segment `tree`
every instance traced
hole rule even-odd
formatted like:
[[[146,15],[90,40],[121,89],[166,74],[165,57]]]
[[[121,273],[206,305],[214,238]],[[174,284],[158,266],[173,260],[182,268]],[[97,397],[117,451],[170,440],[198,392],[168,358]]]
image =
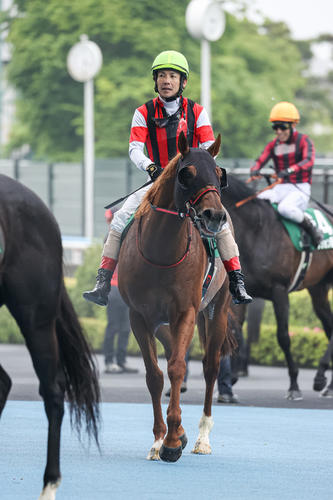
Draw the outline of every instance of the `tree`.
[[[9,40],[12,45],[12,58],[8,70],[8,78],[18,91],[17,116],[18,126],[14,128],[10,147],[29,142],[36,157],[41,158],[69,160],[82,158],[83,113],[83,85],[71,79],[66,70],[66,57],[71,46],[78,41],[81,34],[85,33],[100,46],[103,54],[103,67],[95,82],[95,109],[96,155],[102,157],[126,155],[133,110],[154,95],[150,70],[153,59],[162,50],[172,49],[182,51],[188,59],[191,71],[186,95],[198,101],[200,97],[200,43],[191,38],[185,27],[185,4],[176,0],[112,0],[61,0],[13,0],[20,15],[6,20],[9,24]],[[267,121],[270,108],[279,100],[294,100],[295,95],[304,87],[305,79],[302,75],[302,56],[297,44],[293,42],[284,24],[267,22],[263,27],[246,20],[227,15],[227,29],[220,41],[212,44],[212,102],[214,131],[223,133],[223,151],[225,156],[253,156],[258,154],[270,133]]]

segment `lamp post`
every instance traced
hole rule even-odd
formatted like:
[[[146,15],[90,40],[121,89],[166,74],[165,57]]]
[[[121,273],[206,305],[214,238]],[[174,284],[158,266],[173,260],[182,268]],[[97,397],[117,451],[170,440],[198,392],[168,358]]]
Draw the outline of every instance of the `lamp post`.
[[[225,17],[220,5],[216,0],[191,0],[187,7],[185,17],[187,29],[193,38],[201,39],[201,103],[205,108],[211,120],[211,81],[210,77],[211,73],[210,62],[210,42],[219,40],[225,31]]]
[[[85,236],[92,242],[94,231],[94,84],[93,79],[101,69],[102,65],[102,54],[100,49],[97,44],[89,40],[87,35],[80,35],[80,41],[71,48],[67,57],[67,64],[68,72],[74,80],[84,83],[84,158],[85,180]]]

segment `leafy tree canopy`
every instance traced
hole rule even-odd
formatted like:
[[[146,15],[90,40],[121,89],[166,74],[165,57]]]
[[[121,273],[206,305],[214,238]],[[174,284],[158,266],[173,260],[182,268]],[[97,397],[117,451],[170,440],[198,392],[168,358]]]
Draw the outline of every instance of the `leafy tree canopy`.
[[[98,0],[13,0],[19,15],[9,19],[9,40],[12,45],[12,58],[8,68],[8,78],[18,91],[17,115],[18,125],[13,130],[11,146],[16,147],[29,142],[36,157],[66,160],[82,159],[83,125],[83,84],[74,81],[67,72],[66,63],[67,54],[83,32],[98,44],[103,54],[103,68],[95,80],[95,116],[96,156],[101,157],[127,155],[131,120],[135,108],[154,96],[153,83],[150,69],[154,57],[163,50],[173,49],[183,52],[188,59],[191,71],[188,85],[184,95],[200,101],[200,43],[189,36],[185,24],[185,4],[176,0]],[[303,99],[297,100],[297,95],[302,93],[307,80],[302,74],[309,47],[292,41],[287,25],[266,20],[261,27],[243,17],[239,18],[228,14],[225,34],[219,41],[211,44],[213,126],[215,133],[221,132],[223,137],[223,155],[230,157],[256,157],[272,134],[267,120],[271,107],[280,100],[291,100],[302,109]]]

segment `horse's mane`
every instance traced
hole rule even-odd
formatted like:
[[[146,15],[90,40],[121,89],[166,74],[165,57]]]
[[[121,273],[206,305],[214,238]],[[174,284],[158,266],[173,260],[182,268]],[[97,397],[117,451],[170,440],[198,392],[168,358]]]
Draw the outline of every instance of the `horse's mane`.
[[[232,200],[236,202],[254,194],[255,191],[247,184],[236,176],[229,174],[228,177],[228,187],[222,191],[222,203],[224,195],[233,199]]]
[[[174,179],[176,174],[176,171],[178,160],[181,156],[179,152],[167,165],[164,169],[160,176],[159,176],[145,195],[138,209],[135,214],[135,217],[138,218],[142,216],[148,212],[151,208],[150,204],[154,201],[162,186],[167,182]]]

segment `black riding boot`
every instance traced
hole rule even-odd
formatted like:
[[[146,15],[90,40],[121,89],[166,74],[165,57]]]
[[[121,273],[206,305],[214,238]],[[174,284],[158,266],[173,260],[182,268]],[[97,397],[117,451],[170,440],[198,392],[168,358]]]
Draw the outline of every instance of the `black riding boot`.
[[[243,275],[240,270],[235,270],[228,272],[229,280],[229,289],[232,296],[232,300],[234,304],[246,304],[252,302],[252,297],[247,294],[244,283]]]
[[[300,224],[301,227],[308,233],[311,238],[312,241],[315,248],[317,248],[319,244],[320,244],[324,237],[324,236],[321,230],[315,226],[310,218],[305,214],[303,220]]]
[[[83,293],[83,297],[88,301],[90,301],[98,305],[106,306],[108,302],[108,295],[110,291],[111,287],[110,283],[113,273],[114,272],[107,269],[100,268],[97,275],[95,288],[91,291],[87,291]]]

